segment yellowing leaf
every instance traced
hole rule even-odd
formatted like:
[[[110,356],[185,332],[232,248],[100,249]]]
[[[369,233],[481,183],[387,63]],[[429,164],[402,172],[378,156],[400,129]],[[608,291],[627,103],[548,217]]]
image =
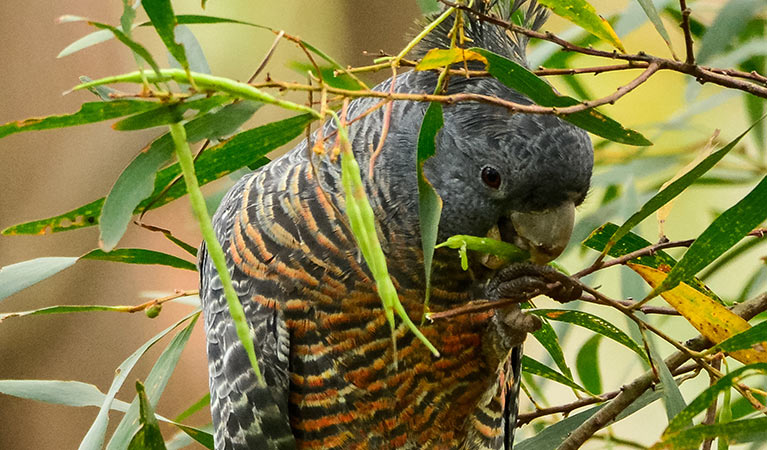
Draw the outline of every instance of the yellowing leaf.
[[[661,293],[661,296],[704,336],[711,341],[717,344],[734,335],[751,328],[748,322],[712,299],[684,283],[680,283],[676,288]],[[667,275],[663,271],[642,265],[629,263],[628,266],[637,273],[654,288],[662,284]],[[735,351],[731,353],[732,357],[745,364],[749,364],[757,362],[767,362],[767,351],[753,349]]]
[[[715,142],[719,135],[720,131],[717,129],[704,147],[696,156],[694,160],[680,169],[673,177],[662,185],[659,191],[663,191],[665,189],[672,183],[695,168],[713,152]],[[664,226],[672,208],[674,203],[674,199],[672,199],[658,210],[656,214],[658,222],[659,234],[661,238],[665,236]]]
[[[556,14],[572,22],[597,37],[608,42],[623,53],[627,53],[617,35],[609,23],[595,12],[594,7],[585,0],[539,0],[539,3],[550,8]]]
[[[416,70],[430,70],[448,66],[455,63],[473,60],[480,61],[486,64],[487,62],[486,58],[480,54],[470,50],[455,47],[450,49],[431,49],[416,66]]]

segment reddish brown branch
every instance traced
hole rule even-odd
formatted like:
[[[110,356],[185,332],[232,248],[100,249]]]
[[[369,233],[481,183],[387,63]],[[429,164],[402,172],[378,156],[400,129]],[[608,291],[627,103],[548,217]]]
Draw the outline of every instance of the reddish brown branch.
[[[692,11],[686,6],[686,0],[679,0],[682,18],[681,27],[684,34],[686,50],[686,58],[685,62],[688,64],[694,64],[695,62],[693,47],[693,40],[690,27],[690,22],[689,18]]]
[[[559,45],[565,51],[570,51],[592,56],[633,62],[658,63],[661,70],[670,70],[693,76],[701,84],[710,83],[747,92],[759,97],[767,98],[767,87],[738,79],[743,78],[760,80],[761,75],[738,76],[723,73],[723,69],[715,69],[702,67],[697,65],[658,57],[641,52],[636,54],[623,54],[616,51],[611,52],[578,46],[549,32],[540,32],[521,27],[503,20],[477,12],[465,5],[461,5],[448,0],[438,0],[444,4],[465,11],[477,17],[481,20],[498,25],[517,33],[533,38],[545,40]]]

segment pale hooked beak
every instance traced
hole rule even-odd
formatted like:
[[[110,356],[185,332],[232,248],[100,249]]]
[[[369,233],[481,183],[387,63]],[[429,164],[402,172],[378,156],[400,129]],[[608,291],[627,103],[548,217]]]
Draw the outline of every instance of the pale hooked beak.
[[[506,218],[502,218],[498,225],[493,227],[488,234],[489,237],[509,242],[529,252],[533,263],[543,265],[557,258],[565,249],[570,239],[574,224],[575,206],[572,201],[566,201],[559,206],[548,210],[524,213],[514,211]],[[482,262],[491,269],[497,269],[498,263],[493,257]]]
[[[530,252],[532,261],[537,264],[545,264],[557,258],[565,249],[570,239],[574,225],[575,207],[574,202],[566,201],[558,207],[538,212],[522,213],[515,212],[511,214],[511,222],[516,232],[516,238],[513,243],[518,246]]]

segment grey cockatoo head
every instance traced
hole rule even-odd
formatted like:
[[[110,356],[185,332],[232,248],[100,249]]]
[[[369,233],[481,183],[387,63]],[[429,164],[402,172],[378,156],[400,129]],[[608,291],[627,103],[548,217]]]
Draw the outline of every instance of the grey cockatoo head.
[[[593,163],[593,150],[588,134],[556,116],[513,113],[502,107],[477,103],[458,103],[444,106],[444,126],[436,138],[436,155],[425,163],[424,173],[444,202],[439,227],[439,241],[455,234],[485,235],[498,226],[496,236],[529,250],[535,262],[544,263],[556,258],[564,249],[572,231],[575,207],[583,201],[589,187]],[[472,46],[482,47],[525,65],[526,38],[509,32],[499,27],[465,15],[465,29]],[[454,75],[449,80],[447,94],[470,92],[493,96],[518,103],[531,104],[530,100],[490,77],[469,79]],[[396,128],[390,136],[394,146],[413,148],[425,107],[422,103],[419,108],[402,107],[399,114],[396,106],[391,126]],[[507,18],[524,3],[526,7],[517,12],[528,27],[537,28],[545,21],[546,11],[534,1],[517,0],[510,10],[508,1],[488,2],[477,0],[475,8]],[[415,185],[412,174],[414,154],[404,159],[401,155],[383,159],[394,190]],[[397,91],[433,92],[437,77],[434,72],[411,72],[397,80]],[[421,56],[431,48],[449,48],[452,20],[448,20],[428,36],[415,51]],[[411,189],[404,201],[411,213],[418,201],[415,189]],[[483,69],[481,64],[472,61],[473,69]]]

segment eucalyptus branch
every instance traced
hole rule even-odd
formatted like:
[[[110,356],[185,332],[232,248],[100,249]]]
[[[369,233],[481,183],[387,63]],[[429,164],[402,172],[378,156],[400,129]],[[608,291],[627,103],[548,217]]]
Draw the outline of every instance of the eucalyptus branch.
[[[623,386],[620,393],[574,431],[570,435],[560,446],[557,450],[576,450],[592,436],[602,428],[611,422],[649,388],[653,385],[655,375],[651,369],[628,384]],[[758,314],[767,310],[767,292],[752,299],[733,307],[732,311],[744,319],[749,320]],[[676,352],[663,361],[672,373],[679,369],[689,358],[689,354],[682,352]],[[686,342],[685,345],[689,350],[702,351],[714,345],[702,336],[699,336]]]
[[[686,0],[679,0],[682,18],[681,27],[684,34],[686,50],[686,58],[685,62],[688,64],[695,64],[695,59],[693,49],[693,40],[690,27],[690,22],[689,18],[692,11],[686,6]]]
[[[512,31],[526,36],[551,42],[557,44],[565,51],[570,51],[592,56],[634,62],[657,63],[660,70],[669,70],[693,76],[700,84],[709,83],[747,92],[759,97],[767,98],[767,85],[761,85],[744,81],[733,75],[723,73],[723,69],[708,68],[694,64],[659,57],[640,52],[636,54],[622,54],[615,51],[605,51],[579,46],[548,32],[540,32],[528,29],[497,18],[480,13],[467,6],[456,3],[449,0],[439,0],[442,4],[471,13],[481,20],[498,25]]]

